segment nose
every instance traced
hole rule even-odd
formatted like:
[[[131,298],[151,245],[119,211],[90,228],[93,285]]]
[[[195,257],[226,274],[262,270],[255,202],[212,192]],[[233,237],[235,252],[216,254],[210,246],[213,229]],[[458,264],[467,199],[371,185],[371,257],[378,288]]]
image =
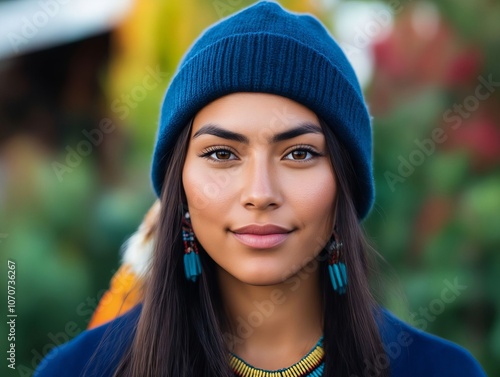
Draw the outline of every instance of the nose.
[[[259,210],[274,209],[280,207],[283,201],[281,193],[279,181],[275,167],[267,160],[265,156],[261,156],[253,158],[244,166],[241,174],[244,176],[241,197],[241,203],[246,209],[253,210]]]

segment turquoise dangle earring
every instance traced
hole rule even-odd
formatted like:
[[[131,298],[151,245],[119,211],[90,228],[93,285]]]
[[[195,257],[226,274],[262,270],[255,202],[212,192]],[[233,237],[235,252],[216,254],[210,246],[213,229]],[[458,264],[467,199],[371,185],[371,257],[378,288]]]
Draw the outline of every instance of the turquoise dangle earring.
[[[341,253],[340,251],[343,245],[343,242],[338,242],[334,234],[327,248],[328,256],[328,267],[330,279],[334,290],[339,294],[345,294],[348,281],[347,274],[346,264],[340,261]]]
[[[195,237],[190,221],[190,215],[187,211],[182,222],[182,233],[184,248],[184,267],[186,278],[192,282],[196,282],[197,278],[201,275],[201,265],[200,261],[198,248],[196,244]]]

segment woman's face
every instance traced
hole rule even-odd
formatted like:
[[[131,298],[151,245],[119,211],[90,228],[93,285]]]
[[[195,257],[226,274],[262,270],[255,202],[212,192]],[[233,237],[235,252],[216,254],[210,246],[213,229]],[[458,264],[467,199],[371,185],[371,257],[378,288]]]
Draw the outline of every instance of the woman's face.
[[[336,192],[336,184],[332,165],[327,152],[325,138],[316,115],[306,107],[292,100],[280,96],[260,93],[235,93],[220,98],[203,108],[194,118],[182,178],[195,235],[202,246],[220,268],[240,281],[254,285],[270,285],[280,283],[294,275],[319,253],[331,235],[333,227]]]

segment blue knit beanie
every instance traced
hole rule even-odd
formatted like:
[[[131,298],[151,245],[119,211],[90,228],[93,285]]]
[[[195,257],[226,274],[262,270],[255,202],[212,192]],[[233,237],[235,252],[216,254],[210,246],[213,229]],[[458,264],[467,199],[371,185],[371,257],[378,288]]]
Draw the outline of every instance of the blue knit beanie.
[[[196,41],[184,57],[167,90],[162,106],[159,127],[152,165],[152,180],[156,195],[160,195],[172,148],[180,132],[196,114],[200,110],[215,99],[234,92],[260,92],[274,94],[289,98],[306,106],[327,123],[347,150],[352,160],[357,180],[354,184],[354,201],[359,219],[364,219],[373,204],[374,190],[372,170],[372,141],[370,119],[357,78],[344,53],[318,20],[311,15],[290,13],[274,2],[261,1],[221,21],[206,30]]]

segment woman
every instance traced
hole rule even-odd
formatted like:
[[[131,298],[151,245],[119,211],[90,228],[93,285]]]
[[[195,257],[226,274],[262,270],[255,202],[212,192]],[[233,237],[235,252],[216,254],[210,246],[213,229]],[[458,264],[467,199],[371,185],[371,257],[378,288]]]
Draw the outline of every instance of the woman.
[[[375,304],[366,278],[370,267],[368,249],[363,238],[360,222],[372,207],[374,193],[372,172],[370,119],[357,79],[344,54],[322,25],[314,17],[289,13],[273,2],[260,2],[211,27],[197,40],[183,60],[165,95],[152,168],[153,185],[162,202],[156,242],[142,305],[110,323],[87,332],[49,354],[38,370],[37,376],[305,376],[484,376],[484,372],[466,351],[453,344],[409,327]]]

